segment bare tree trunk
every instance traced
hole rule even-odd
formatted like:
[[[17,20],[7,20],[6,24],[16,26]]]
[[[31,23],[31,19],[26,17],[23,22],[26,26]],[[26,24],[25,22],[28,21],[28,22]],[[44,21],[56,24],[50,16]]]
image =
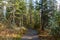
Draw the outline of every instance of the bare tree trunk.
[[[43,11],[43,0],[39,0],[41,1],[41,6],[40,13],[41,25],[40,29],[43,30],[44,30],[44,22]]]

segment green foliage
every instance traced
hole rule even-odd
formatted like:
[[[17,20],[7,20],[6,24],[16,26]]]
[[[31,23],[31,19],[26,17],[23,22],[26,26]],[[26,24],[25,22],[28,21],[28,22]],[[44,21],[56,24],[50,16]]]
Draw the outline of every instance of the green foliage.
[[[51,28],[51,34],[54,36],[60,36],[60,27],[55,27]]]
[[[59,17],[59,11],[58,12],[57,10],[53,12],[55,13],[53,17],[53,22],[51,19],[52,23],[51,30],[50,34],[54,36],[60,36],[60,17],[59,19],[60,15]]]

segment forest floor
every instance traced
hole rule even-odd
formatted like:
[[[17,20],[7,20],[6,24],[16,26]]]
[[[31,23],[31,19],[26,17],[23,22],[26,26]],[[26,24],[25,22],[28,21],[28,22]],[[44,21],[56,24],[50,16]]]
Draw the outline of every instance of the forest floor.
[[[39,36],[38,33],[35,29],[27,29],[27,32],[23,36],[20,36],[20,34],[19,35],[18,32],[11,29],[5,29],[4,30],[2,29],[2,30],[0,30],[0,38],[1,36],[5,38],[6,37],[6,38],[21,38],[21,40],[40,40],[41,39],[41,37],[47,37],[47,32],[45,31],[45,32],[42,31]],[[40,37],[40,36],[42,36]],[[20,40],[20,39],[19,39]]]
[[[38,32],[36,30],[32,29],[28,29],[28,30],[25,35],[24,34],[21,38],[21,40],[40,40],[38,34]],[[13,37],[11,38],[16,37],[21,37],[19,36],[18,36],[16,31],[10,29],[7,29],[0,31],[0,38],[1,36],[5,38],[5,37],[9,38],[7,37]]]
[[[4,30],[0,30],[0,37],[16,37],[14,38],[19,37],[20,37],[19,33],[18,35],[16,31],[10,29],[6,29]]]
[[[21,37],[21,40],[40,40],[39,36],[37,31],[31,28],[28,28],[26,34],[23,35],[22,38],[20,34],[18,34],[18,32],[14,30],[6,28],[5,27],[0,25],[0,36],[5,37],[16,37],[14,38],[19,37],[20,38]]]

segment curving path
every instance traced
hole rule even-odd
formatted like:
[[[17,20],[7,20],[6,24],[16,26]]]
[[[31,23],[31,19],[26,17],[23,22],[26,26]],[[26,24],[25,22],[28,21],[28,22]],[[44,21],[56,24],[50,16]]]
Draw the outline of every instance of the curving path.
[[[37,31],[32,29],[28,29],[28,32],[20,39],[23,40],[40,40],[37,34],[38,32]]]

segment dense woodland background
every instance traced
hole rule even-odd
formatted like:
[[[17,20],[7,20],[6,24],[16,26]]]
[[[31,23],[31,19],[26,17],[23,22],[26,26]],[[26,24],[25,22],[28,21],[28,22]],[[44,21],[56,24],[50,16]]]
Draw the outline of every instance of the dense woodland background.
[[[38,34],[41,34],[42,30],[43,32],[48,31],[49,36],[50,35],[55,35],[53,36],[59,35],[60,37],[60,4],[58,7],[58,3],[57,0],[0,0],[0,32],[2,30],[6,30],[6,28],[8,32],[8,29],[12,29],[9,31],[14,30],[15,33],[15,31],[20,32],[19,34],[18,32],[19,36],[21,32],[20,29],[25,30],[27,30],[29,28],[34,29],[38,31]],[[6,12],[4,16],[4,5],[6,7],[5,12]],[[4,1],[8,2],[6,3],[2,2]],[[23,30],[23,32],[24,32],[24,31]],[[22,32],[22,34],[23,34],[23,33]]]

